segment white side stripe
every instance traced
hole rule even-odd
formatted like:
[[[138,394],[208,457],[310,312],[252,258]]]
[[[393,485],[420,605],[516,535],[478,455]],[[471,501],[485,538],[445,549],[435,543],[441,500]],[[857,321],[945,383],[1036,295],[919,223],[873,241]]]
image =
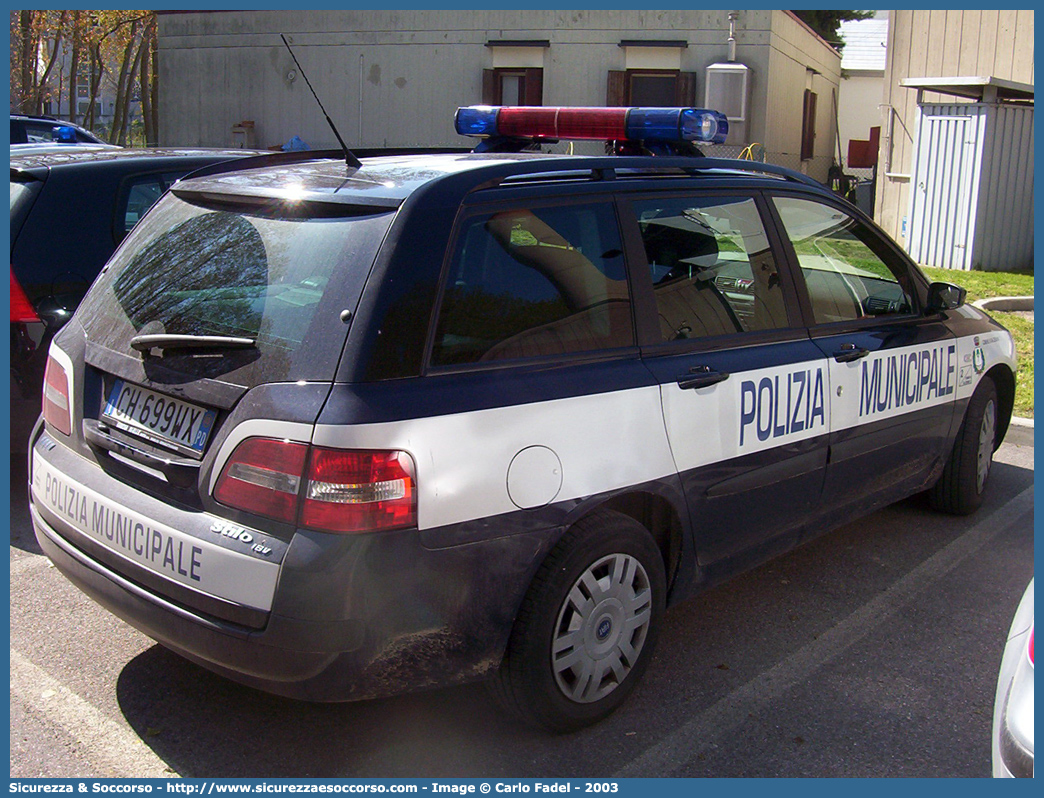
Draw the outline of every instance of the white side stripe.
[[[519,510],[509,494],[509,468],[518,453],[532,447],[547,447],[561,464],[561,474],[555,474],[555,458],[549,457],[545,479],[556,502],[578,498],[662,478],[676,471],[662,420],[658,385],[628,390],[456,414],[376,424],[317,426],[313,441],[316,445],[346,448],[402,450],[412,454],[417,467],[419,526],[423,529],[488,517]],[[529,467],[522,472],[527,480],[538,478]],[[514,490],[516,497],[526,491]]]

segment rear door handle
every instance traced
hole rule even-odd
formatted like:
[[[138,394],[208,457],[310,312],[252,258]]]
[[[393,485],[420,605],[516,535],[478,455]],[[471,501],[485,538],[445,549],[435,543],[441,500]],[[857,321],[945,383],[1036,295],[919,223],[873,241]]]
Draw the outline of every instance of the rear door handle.
[[[833,354],[835,361],[842,363],[851,362],[866,357],[869,353],[868,349],[859,347],[855,344],[851,343],[847,343],[842,345],[840,349]]]
[[[707,387],[721,382],[727,379],[730,375],[726,372],[719,372],[712,369],[707,365],[693,367],[688,374],[678,378],[677,382],[680,388],[684,390],[689,389],[695,389]]]

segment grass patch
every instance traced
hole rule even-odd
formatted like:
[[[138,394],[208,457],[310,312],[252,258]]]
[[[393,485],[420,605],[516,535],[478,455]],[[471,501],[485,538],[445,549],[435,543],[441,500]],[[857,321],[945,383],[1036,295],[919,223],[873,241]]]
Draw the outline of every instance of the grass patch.
[[[1016,376],[1016,388],[1014,408],[1014,415],[1032,419],[1034,412],[1033,396],[1034,380],[1034,323],[1028,319],[1013,313],[995,312],[990,314],[1011,332],[1014,338],[1018,357],[1018,370]]]
[[[954,283],[965,288],[968,292],[967,301],[997,297],[1034,295],[1032,274],[1015,273],[948,270],[921,266],[922,270],[931,280]],[[989,314],[1009,330],[1014,337],[1019,367],[1016,378],[1016,388],[1014,415],[1029,418],[1034,416],[1033,390],[1034,386],[1034,323],[1019,314],[993,311]]]
[[[933,281],[948,282],[964,287],[968,293],[968,301],[995,297],[1026,296],[1034,295],[1033,274],[998,272],[964,271],[943,269],[921,266],[922,271]]]

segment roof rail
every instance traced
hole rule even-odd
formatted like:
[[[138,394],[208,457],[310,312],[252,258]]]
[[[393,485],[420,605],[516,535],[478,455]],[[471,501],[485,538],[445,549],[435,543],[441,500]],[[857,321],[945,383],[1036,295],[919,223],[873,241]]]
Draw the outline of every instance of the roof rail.
[[[243,158],[234,158],[203,167],[186,175],[183,179],[202,177],[218,174],[229,173],[264,167],[284,165],[312,160],[333,160],[344,161],[344,156],[342,150],[304,150],[302,151],[276,152],[270,154],[260,155]]]
[[[706,156],[693,167],[698,170],[715,169],[728,169],[767,174],[782,177],[788,180],[824,189],[824,184],[804,174],[788,168],[771,164],[743,159],[710,158]]]
[[[828,191],[824,184],[793,170],[771,164],[735,159],[678,157],[620,156],[565,156],[512,162],[472,187],[470,192],[495,188],[514,178],[529,177],[537,179],[543,174],[549,179],[561,178],[572,173],[576,178],[594,181],[617,179],[624,170],[652,176],[655,172],[680,172],[690,176],[702,173],[727,170],[764,174]]]

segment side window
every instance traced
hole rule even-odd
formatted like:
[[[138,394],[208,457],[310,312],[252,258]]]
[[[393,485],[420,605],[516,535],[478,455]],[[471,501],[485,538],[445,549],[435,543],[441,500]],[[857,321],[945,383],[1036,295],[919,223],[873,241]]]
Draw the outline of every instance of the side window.
[[[51,143],[55,141],[54,129],[58,126],[58,123],[25,122],[26,140],[30,143]]]
[[[125,181],[122,185],[114,227],[114,237],[117,242],[121,241],[148,210],[181,174],[156,174],[140,176]]]
[[[432,359],[435,366],[554,355],[635,345],[622,248],[614,210],[608,203],[561,206],[517,208],[474,217],[465,222],[459,234],[438,321]]]
[[[856,219],[835,208],[815,201],[786,197],[775,197],[774,201],[798,259],[801,274],[807,287],[816,324],[822,324],[889,315],[909,314],[914,311],[913,289],[905,265],[897,259],[883,259],[868,244],[876,240],[874,234]]]
[[[707,337],[788,327],[788,320],[779,273],[755,201],[749,197],[710,197],[706,198],[678,198],[636,201],[634,205],[651,273],[663,341]]]

